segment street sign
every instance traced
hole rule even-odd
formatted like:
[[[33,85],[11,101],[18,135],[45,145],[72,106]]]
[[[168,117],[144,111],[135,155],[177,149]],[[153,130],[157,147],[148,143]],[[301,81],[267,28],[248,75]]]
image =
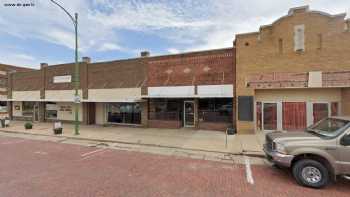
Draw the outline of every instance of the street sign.
[[[81,99],[79,95],[78,95],[74,97],[74,103],[81,103]]]

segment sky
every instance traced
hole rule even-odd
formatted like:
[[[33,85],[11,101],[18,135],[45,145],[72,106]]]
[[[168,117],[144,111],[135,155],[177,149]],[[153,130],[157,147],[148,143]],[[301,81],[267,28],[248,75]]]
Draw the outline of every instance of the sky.
[[[270,24],[279,18],[287,14],[290,8],[309,5],[311,10],[318,10],[332,14],[347,13],[347,18],[350,18],[350,0],[345,0],[56,0],[73,15],[76,11],[79,15],[79,57],[87,56],[92,58],[93,62],[114,60],[138,57],[141,51],[147,50],[153,55],[171,54],[192,51],[231,47],[237,33],[242,33],[258,31],[261,25]],[[74,28],[73,24],[66,14],[49,0],[0,0],[0,63],[35,68],[39,68],[40,63],[44,62],[50,65],[70,62],[74,62]],[[27,3],[35,6],[4,6],[10,3]]]

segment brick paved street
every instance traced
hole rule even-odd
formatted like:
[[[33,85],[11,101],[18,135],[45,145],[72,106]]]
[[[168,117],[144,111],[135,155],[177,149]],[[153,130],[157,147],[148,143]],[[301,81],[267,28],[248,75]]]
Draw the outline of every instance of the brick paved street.
[[[158,155],[76,145],[16,138],[0,137],[0,197],[6,197],[23,196],[27,197],[68,196],[151,196],[256,196],[325,196],[350,196],[350,182],[344,180],[323,190],[314,190],[297,186],[291,176],[286,172],[278,170],[268,166],[252,166],[252,176],[254,184],[248,183],[246,176],[246,169],[245,165],[223,163],[170,156],[162,156]]]

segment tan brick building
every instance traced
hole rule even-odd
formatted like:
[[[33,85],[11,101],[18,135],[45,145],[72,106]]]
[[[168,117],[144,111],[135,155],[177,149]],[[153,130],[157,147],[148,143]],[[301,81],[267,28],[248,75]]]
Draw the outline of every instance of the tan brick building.
[[[256,130],[300,130],[326,116],[335,115],[350,115],[350,20],[345,20],[345,14],[332,15],[317,11],[312,11],[307,7],[291,8],[287,15],[280,18],[270,25],[261,26],[258,32],[237,35],[235,43],[236,51],[236,71],[237,119],[237,129],[239,133],[252,133]]]

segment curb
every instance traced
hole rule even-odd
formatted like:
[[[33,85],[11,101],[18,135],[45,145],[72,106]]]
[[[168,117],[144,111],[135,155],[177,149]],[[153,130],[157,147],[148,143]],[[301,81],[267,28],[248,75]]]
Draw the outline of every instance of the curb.
[[[206,150],[200,149],[182,148],[184,147],[169,146],[156,144],[138,143],[129,142],[113,140],[98,139],[92,138],[77,137],[58,135],[39,134],[35,133],[29,133],[17,131],[13,131],[3,130],[0,129],[0,132],[4,133],[19,134],[29,135],[36,136],[55,137],[60,138],[78,140],[82,140],[99,142],[114,143],[124,144],[135,145],[147,146],[152,147],[168,148],[175,149],[179,149],[191,151],[196,151],[212,153],[229,154],[229,155],[244,156],[254,157],[261,158],[265,158],[265,156],[262,152],[254,151],[244,150],[241,152],[232,153],[228,152],[216,151]]]

